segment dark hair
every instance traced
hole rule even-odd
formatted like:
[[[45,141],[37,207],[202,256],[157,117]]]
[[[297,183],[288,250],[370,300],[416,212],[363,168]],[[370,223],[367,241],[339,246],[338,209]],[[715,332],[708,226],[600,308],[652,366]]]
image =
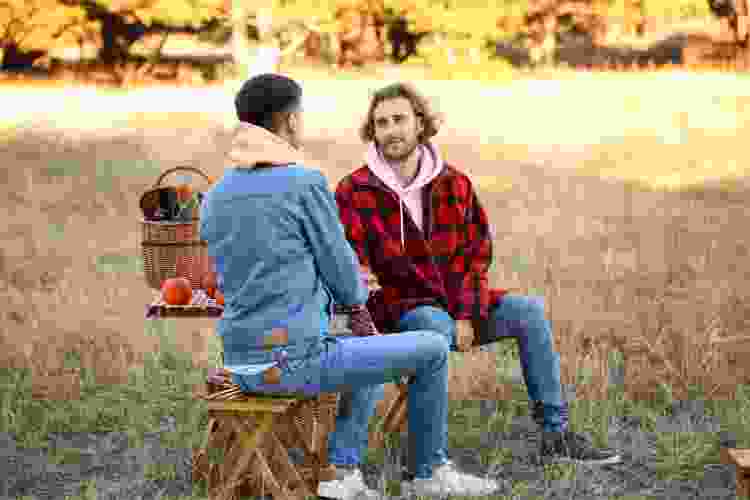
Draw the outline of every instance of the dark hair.
[[[299,84],[293,80],[283,75],[267,73],[253,77],[245,82],[235,98],[235,104],[236,114],[239,121],[262,127],[272,132],[277,132],[279,123],[282,116],[296,110],[299,106],[301,100],[302,90]]]
[[[404,98],[409,101],[414,112],[417,117],[421,118],[424,128],[418,139],[420,143],[424,143],[436,135],[439,130],[442,119],[439,115],[434,112],[426,98],[417,91],[411,84],[405,83],[395,83],[377,90],[374,94],[370,103],[368,111],[364,121],[361,126],[359,132],[360,137],[363,142],[369,142],[374,141],[375,137],[373,114],[376,107],[382,102],[386,100],[398,98]]]

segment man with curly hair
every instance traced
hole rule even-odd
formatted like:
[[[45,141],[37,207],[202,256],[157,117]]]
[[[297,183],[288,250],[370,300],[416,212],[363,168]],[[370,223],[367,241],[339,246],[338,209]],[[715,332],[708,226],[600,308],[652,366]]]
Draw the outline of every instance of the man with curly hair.
[[[472,347],[490,344],[507,337],[518,338],[524,379],[532,405],[532,414],[543,431],[540,450],[543,457],[603,464],[619,462],[620,457],[614,450],[595,449],[586,438],[567,430],[567,404],[563,398],[560,378],[559,355],[553,348],[551,324],[545,317],[543,298],[509,294],[504,290],[490,289],[488,273],[492,258],[492,237],[487,216],[468,176],[453,165],[445,162],[431,139],[438,133],[439,121],[426,100],[410,85],[397,83],[374,92],[360,135],[367,146],[364,165],[340,181],[336,191],[336,199],[348,240],[357,253],[360,264],[372,270],[381,288],[370,296],[367,305],[380,332],[403,332],[411,330],[438,332],[448,341],[452,350],[465,351]],[[357,462],[362,444],[355,439],[375,405],[364,393],[354,393],[352,408],[366,409],[368,413],[353,411],[352,417],[338,418],[332,453],[348,452],[347,460]],[[435,472],[424,470],[410,471],[416,479],[406,484],[418,493],[434,491],[434,482],[451,481],[452,467],[446,456],[447,428],[446,423],[432,461]],[[418,428],[410,417],[409,423],[410,435]]]

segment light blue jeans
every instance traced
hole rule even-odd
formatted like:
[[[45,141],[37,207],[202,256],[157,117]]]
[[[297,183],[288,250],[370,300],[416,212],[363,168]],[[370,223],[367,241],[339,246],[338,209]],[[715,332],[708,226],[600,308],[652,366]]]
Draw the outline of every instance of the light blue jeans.
[[[410,455],[409,468],[425,479],[431,477],[434,458],[447,448],[448,361],[449,347],[443,337],[433,332],[411,331],[396,335],[365,337],[323,337],[324,346],[322,352],[305,360],[290,362],[288,367],[282,365],[281,384],[263,384],[261,373],[243,378],[245,388],[259,392],[279,393],[289,391],[305,392],[311,394],[322,392],[353,392],[357,394],[372,394],[372,387],[382,388],[384,383],[394,383],[404,376],[413,376],[413,381],[409,387],[408,412],[411,428],[419,428],[421,432],[409,433]],[[367,439],[367,419],[363,419],[364,426],[355,428],[354,440]],[[344,464],[348,462],[328,457],[332,464]]]
[[[562,396],[560,377],[560,357],[553,349],[551,324],[545,317],[543,297],[505,295],[491,307],[489,320],[483,332],[475,332],[482,344],[493,343],[505,338],[514,337],[518,340],[523,375],[530,401],[542,401],[543,415],[538,416],[545,431],[564,430],[567,426],[567,406]],[[368,441],[368,423],[374,412],[377,400],[383,398],[383,386],[372,386],[352,393],[352,405],[350,416],[337,418],[335,431],[329,436],[329,458],[331,463],[343,465],[359,464]],[[402,332],[417,330],[436,333],[450,344],[451,351],[455,351],[455,322],[445,310],[429,306],[420,306],[404,314],[399,321],[398,330]],[[434,447],[434,453],[430,460],[434,466],[446,460],[446,447]],[[410,406],[408,412],[408,429],[422,429],[423,423],[418,416],[412,415]],[[447,444],[447,424],[439,441]]]

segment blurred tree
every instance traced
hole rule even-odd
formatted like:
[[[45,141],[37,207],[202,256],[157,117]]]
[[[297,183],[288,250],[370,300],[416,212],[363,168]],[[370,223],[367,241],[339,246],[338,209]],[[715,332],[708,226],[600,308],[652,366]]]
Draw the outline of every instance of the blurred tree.
[[[109,73],[115,83],[122,84],[133,79],[154,67],[154,62],[159,58],[160,52],[169,33],[180,32],[188,32],[197,33],[220,17],[226,15],[224,0],[56,0],[62,5],[83,10],[86,23],[93,23],[98,27],[100,44],[96,66]],[[132,61],[130,50],[134,44],[146,35],[162,35],[162,43],[158,44],[153,54],[146,63]]]
[[[89,27],[83,8],[76,6],[66,6],[54,0],[0,0],[0,69],[4,70],[28,67],[45,54],[52,47],[69,45]]]
[[[384,45],[386,36],[385,29],[385,8],[383,0],[338,0],[335,5],[334,15],[337,25],[338,65],[342,67],[361,66],[373,62],[382,62],[385,57]]]
[[[197,31],[219,16],[225,15],[225,0],[59,0],[65,3],[83,8],[88,19],[100,23],[102,45],[99,56],[102,63],[115,65],[127,59],[130,47],[147,33],[177,31]]]

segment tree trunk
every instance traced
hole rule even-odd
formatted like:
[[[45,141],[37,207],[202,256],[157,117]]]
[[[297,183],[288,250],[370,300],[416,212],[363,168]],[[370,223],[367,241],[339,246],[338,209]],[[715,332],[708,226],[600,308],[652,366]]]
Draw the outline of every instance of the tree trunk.
[[[146,33],[146,28],[141,22],[127,23],[125,16],[120,13],[112,12],[99,5],[92,0],[85,0],[80,4],[86,11],[87,19],[92,20],[98,20],[101,25],[101,38],[102,44],[98,58],[105,67],[110,68],[115,79],[121,84],[125,75],[124,66],[129,56],[130,47]]]
[[[45,51],[21,51],[16,43],[11,43],[0,49],[0,70],[7,71],[32,71],[34,61],[40,57],[45,56]]]

